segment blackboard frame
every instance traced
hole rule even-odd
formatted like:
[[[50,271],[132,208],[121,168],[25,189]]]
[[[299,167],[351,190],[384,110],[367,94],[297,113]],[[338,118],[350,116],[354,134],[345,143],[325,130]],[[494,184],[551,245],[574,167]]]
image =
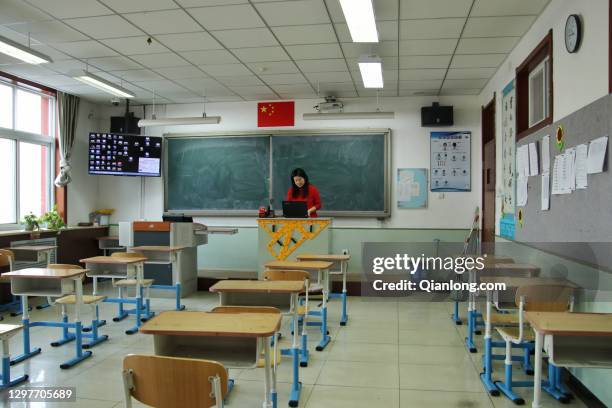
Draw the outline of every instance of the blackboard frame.
[[[168,209],[168,148],[167,144],[169,139],[176,138],[182,139],[187,138],[204,138],[250,137],[263,136],[270,137],[271,151],[274,136],[303,136],[342,135],[361,135],[384,134],[384,156],[384,209],[380,211],[318,211],[319,215],[323,217],[387,218],[391,216],[391,172],[392,168],[391,157],[391,129],[387,128],[344,128],[342,129],[290,130],[258,131],[216,132],[164,133],[163,165],[164,214],[183,214],[187,216],[246,216],[253,217],[258,215],[257,209],[251,210],[212,210],[202,209],[198,210]],[[270,199],[273,195],[272,154],[270,154],[270,170],[269,189]]]

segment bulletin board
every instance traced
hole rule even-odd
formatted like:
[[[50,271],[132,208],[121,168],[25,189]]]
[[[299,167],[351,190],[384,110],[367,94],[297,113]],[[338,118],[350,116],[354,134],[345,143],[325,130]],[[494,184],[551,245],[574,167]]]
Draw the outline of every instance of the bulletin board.
[[[430,152],[431,156],[430,160],[431,192],[466,192],[471,191],[471,132],[465,131],[460,131],[456,132],[431,132],[430,145]]]

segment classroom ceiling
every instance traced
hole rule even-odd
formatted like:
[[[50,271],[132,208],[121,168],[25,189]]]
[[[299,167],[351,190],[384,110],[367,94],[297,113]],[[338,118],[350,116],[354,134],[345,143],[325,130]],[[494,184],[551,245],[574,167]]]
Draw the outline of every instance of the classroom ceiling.
[[[110,96],[71,78],[70,73],[88,66],[90,71],[135,92],[135,103],[151,103],[155,91],[157,103],[201,103],[203,92],[211,102],[230,101],[312,98],[332,94],[343,98],[376,96],[376,90],[364,89],[357,64],[360,54],[374,53],[382,57],[385,84],[380,96],[445,95],[477,95],[550,0],[374,0],[380,42],[375,45],[352,43],[338,0],[0,0],[0,35],[27,45],[29,32],[33,48],[51,57],[54,63],[37,66],[21,63],[0,53],[0,70],[98,102],[109,102]]]

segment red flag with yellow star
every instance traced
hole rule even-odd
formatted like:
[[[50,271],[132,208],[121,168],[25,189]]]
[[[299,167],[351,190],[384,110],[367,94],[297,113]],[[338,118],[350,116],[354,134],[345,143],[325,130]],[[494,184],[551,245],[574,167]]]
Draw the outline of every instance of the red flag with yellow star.
[[[258,127],[294,126],[294,101],[290,101],[286,102],[258,102]]]

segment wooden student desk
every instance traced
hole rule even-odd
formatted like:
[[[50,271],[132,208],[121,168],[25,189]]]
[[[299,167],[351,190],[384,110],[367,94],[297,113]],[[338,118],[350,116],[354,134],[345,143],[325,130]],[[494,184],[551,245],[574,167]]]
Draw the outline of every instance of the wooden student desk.
[[[37,263],[44,262],[48,265],[50,262],[51,257],[51,253],[57,249],[57,246],[49,245],[25,245],[21,246],[18,246],[7,248],[15,254],[15,260],[19,262],[26,262]]]
[[[246,363],[250,363],[251,368],[255,366],[260,354],[260,349],[264,350],[265,391],[264,408],[269,408],[273,407],[272,396],[276,389],[275,376],[271,380],[270,347],[270,338],[281,329],[281,314],[260,313],[219,313],[184,311],[166,311],[153,318],[142,326],[141,332],[154,335],[155,354],[164,356],[213,360],[218,361],[228,367],[244,367]]]
[[[535,344],[534,395],[532,408],[541,408],[542,351],[544,347],[554,365],[564,367],[612,367],[612,313],[601,314],[593,313],[574,313],[566,312],[562,313],[546,312],[526,312],[525,317],[534,330],[536,339]]]
[[[220,306],[272,306],[287,311],[292,310],[293,326],[293,341],[290,353],[292,357],[293,377],[291,393],[289,402],[290,406],[298,406],[301,390],[301,385],[299,378],[300,354],[302,355],[302,361],[308,361],[308,354],[306,338],[303,338],[301,351],[298,339],[298,295],[306,290],[305,281],[266,281],[244,280],[225,280],[217,283],[210,288],[211,292],[220,294]]]
[[[143,310],[143,303],[142,292],[144,276],[144,263],[147,259],[145,256],[135,258],[104,256],[98,256],[94,257],[81,259],[80,262],[85,264],[88,270],[87,276],[93,278],[93,296],[98,294],[97,282],[99,278],[124,279],[136,279],[134,299],[123,298],[123,288],[119,286],[119,297],[115,298],[107,297],[103,302],[118,303],[118,315],[112,320],[117,321],[123,320],[130,314],[134,314],[136,319],[135,325],[133,328],[126,330],[126,334],[133,334],[137,332],[141,325],[141,318],[147,319],[151,317],[150,306],[148,300],[145,304]],[[134,304],[135,308],[131,310],[124,310],[123,303]]]
[[[320,316],[320,322],[314,322],[303,323],[312,326],[320,326],[321,330],[321,340],[316,349],[318,351],[323,351],[332,339],[328,334],[327,323],[327,302],[329,294],[329,269],[333,266],[333,262],[325,261],[277,261],[268,262],[264,266],[268,269],[285,269],[302,270],[318,273],[318,279],[322,287],[322,303],[320,311],[309,311],[309,315]]]
[[[487,391],[492,395],[498,395],[499,391],[492,378],[492,372],[493,348],[501,348],[505,347],[505,342],[492,342],[492,310],[494,302],[493,298],[495,290],[486,290],[486,307],[484,346],[483,363],[484,367],[483,371],[480,375],[481,380]],[[480,282],[490,284],[505,283],[507,288],[517,288],[522,286],[535,285],[563,285],[578,288],[577,284],[562,278],[538,277],[502,276],[485,276],[480,278]]]
[[[347,276],[348,262],[350,259],[350,255],[338,254],[302,254],[295,257],[300,261],[325,261],[340,265],[340,269],[336,271],[330,271],[329,274],[332,275],[342,274],[342,290],[341,294],[333,293],[328,294],[330,298],[341,298],[342,302],[342,313],[340,321],[340,325],[345,326],[348,320],[347,309],[346,311],[347,301],[347,290],[346,286]]]
[[[30,338],[29,331],[30,327],[40,326],[70,328],[75,328],[75,340],[76,356],[60,365],[61,368],[69,368],[92,355],[91,351],[82,352],[82,327],[80,319],[80,309],[83,305],[82,277],[89,271],[85,269],[63,269],[29,268],[2,274],[11,280],[11,291],[14,295],[21,296],[22,304],[23,339],[24,351],[22,355],[16,357],[11,363],[17,363],[40,353],[40,348],[30,350]],[[74,323],[62,322],[49,322],[43,321],[29,323],[28,296],[40,296],[59,297],[75,294],[75,312]]]
[[[143,253],[147,258],[145,264],[149,264],[149,268],[155,268],[155,271],[148,271],[148,273],[157,273],[161,279],[165,279],[169,272],[171,284],[160,284],[163,282],[154,283],[151,287],[152,289],[171,290],[175,292],[175,310],[184,310],[185,306],[181,304],[181,286],[182,278],[181,274],[182,264],[180,254],[189,247],[185,246],[154,246],[137,246],[129,248],[129,252],[136,252]],[[154,278],[157,276],[151,276]]]
[[[119,245],[119,236],[103,236],[94,238],[98,241],[98,246],[103,252],[105,256],[110,255],[112,251],[117,251],[125,248]]]

